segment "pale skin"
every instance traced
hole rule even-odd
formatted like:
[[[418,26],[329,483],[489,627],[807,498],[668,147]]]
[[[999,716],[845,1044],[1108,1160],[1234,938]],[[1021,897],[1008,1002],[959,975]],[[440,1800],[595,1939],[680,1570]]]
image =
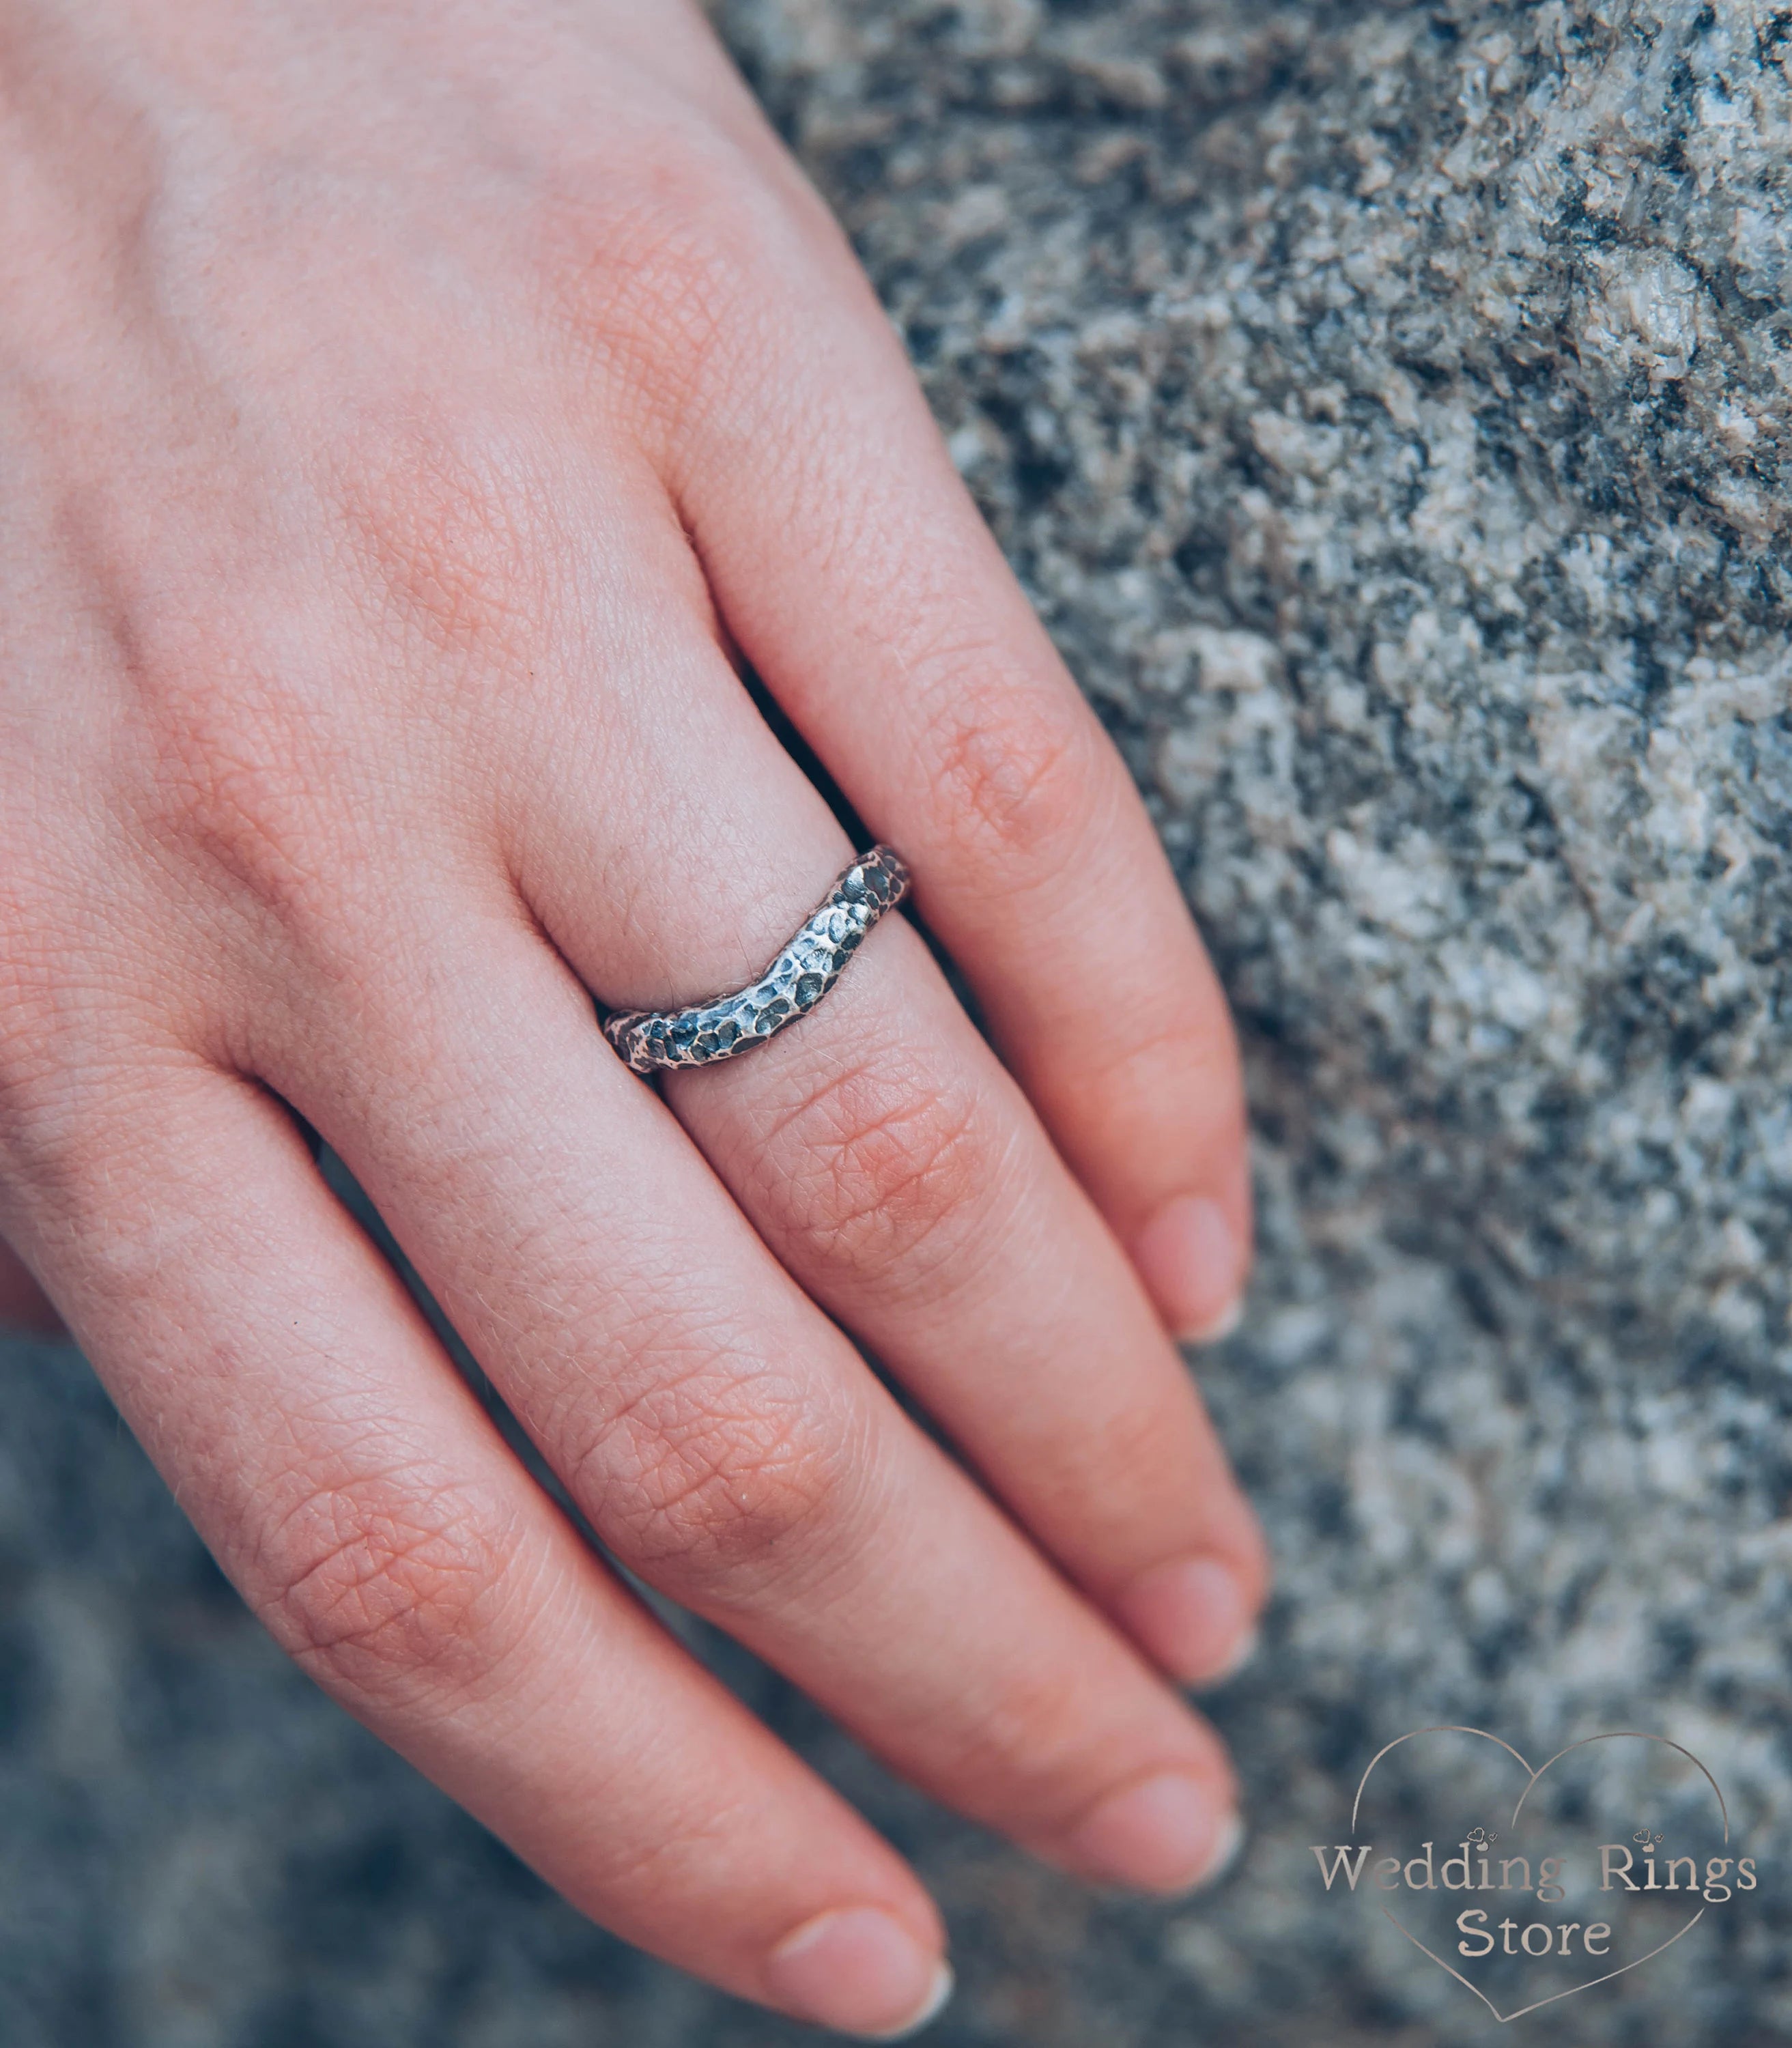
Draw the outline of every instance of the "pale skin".
[[[1226,1008],[1137,795],[967,499],[875,299],[699,17],[672,0],[0,0],[0,1148],[1,1312],[66,1321],[235,1585],[303,1667],[599,1922],[736,1994],[847,2031],[890,2033],[937,2002],[944,1933],[914,1873],[650,1618],[510,1455],[391,1273],[323,1184],[291,1111],[343,1158],[615,1558],[769,1659],[914,1783],[1068,1872],[1167,1893],[1209,1875],[1236,1835],[1235,1781],[1217,1738],[1178,1693],[1237,1660],[1266,1594],[1264,1547],[1173,1343],[1224,1325],[1244,1286],[1251,1234],[1240,1084]],[[965,1017],[913,926],[886,919],[813,1014],[747,1057],[648,1088],[604,1044],[592,1006],[667,1006],[747,979],[813,906],[852,849],[739,681],[750,662],[864,820],[913,870],[915,906],[974,989],[993,1045]],[[879,1386],[847,1333],[885,1363],[956,1448],[948,1458]]]

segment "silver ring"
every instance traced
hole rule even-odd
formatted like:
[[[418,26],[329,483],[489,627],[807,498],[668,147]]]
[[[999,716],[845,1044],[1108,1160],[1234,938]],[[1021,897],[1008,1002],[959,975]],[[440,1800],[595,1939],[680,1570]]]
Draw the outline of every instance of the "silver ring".
[[[734,1057],[770,1038],[816,1006],[830,990],[872,925],[902,900],[910,888],[910,871],[894,849],[880,844],[841,872],[826,898],[763,972],[748,987],[675,1011],[616,1011],[603,1020],[603,1032],[625,1061],[637,1073],[703,1065]]]

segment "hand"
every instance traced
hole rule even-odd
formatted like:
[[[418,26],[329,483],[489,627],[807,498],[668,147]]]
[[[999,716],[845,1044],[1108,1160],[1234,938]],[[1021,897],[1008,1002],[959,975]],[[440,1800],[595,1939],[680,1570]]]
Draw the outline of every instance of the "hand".
[[[1224,1007],[1136,796],[968,502],[865,282],[693,11],[540,0],[6,0],[0,6],[0,1219],[237,1586],[304,1667],[599,1921],[741,1995],[847,2029],[890,2028],[922,2010],[940,1980],[937,1916],[907,1867],[660,1629],[511,1457],[392,1274],[328,1192],[289,1112],[309,1120],[349,1165],[610,1553],[778,1666],[916,1783],[1070,1871],[1161,1890],[1208,1873],[1235,1825],[1227,1760],[1162,1676],[1211,1678],[1239,1650],[1264,1593],[1262,1544],[1163,1327],[1210,1328],[1236,1302],[1249,1238],[1239,1086]],[[642,1085],[605,1045],[592,1007],[685,1002],[748,979],[815,905],[850,845],[738,680],[739,650],[878,836],[907,856],[920,914],[964,970],[1002,1060],[970,1025],[913,926],[887,919],[814,1014],[743,1060]],[[859,1360],[850,1331],[931,1411],[975,1479],[913,1426]]]

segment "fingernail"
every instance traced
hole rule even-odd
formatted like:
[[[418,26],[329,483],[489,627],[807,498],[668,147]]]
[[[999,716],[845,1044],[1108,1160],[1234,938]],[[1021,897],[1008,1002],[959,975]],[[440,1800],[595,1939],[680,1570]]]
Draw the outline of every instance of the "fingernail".
[[[1184,1772],[1156,1774],[1108,1796],[1072,1832],[1065,1845],[1077,1864],[1092,1875],[1146,1891],[1169,1895],[1186,1892],[1216,1879],[1232,1860],[1243,1838],[1243,1821],[1223,1795]]]
[[[1181,1342],[1216,1342],[1235,1328],[1242,1313],[1243,1250],[1237,1234],[1219,1203],[1205,1196],[1183,1195],[1166,1203],[1138,1234],[1133,1245],[1133,1259],[1166,1321]]]
[[[1208,1556],[1169,1561],[1142,1573],[1117,1602],[1120,1617],[1137,1639],[1164,1668],[1186,1685],[1215,1685],[1229,1678],[1248,1662],[1257,1643],[1251,1605],[1239,1576],[1229,1566]]]
[[[873,2041],[894,2041],[908,2038],[936,2018],[952,1996],[954,1980],[949,1966],[886,1911],[874,1907],[855,1907],[824,1912],[797,1930],[773,1951],[766,1966],[768,1986],[777,2002],[813,2023]]]
[[[1231,1657],[1225,1660],[1218,1670],[1197,1682],[1204,1688],[1216,1687],[1230,1681],[1253,1662],[1260,1647],[1260,1631],[1254,1625],[1239,1639]]]

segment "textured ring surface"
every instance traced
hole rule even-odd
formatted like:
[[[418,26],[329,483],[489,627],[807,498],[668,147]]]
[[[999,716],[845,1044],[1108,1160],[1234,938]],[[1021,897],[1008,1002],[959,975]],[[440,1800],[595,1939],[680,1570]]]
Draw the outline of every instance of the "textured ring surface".
[[[830,990],[871,927],[906,895],[910,879],[906,864],[891,848],[879,844],[844,871],[824,901],[759,977],[747,987],[676,1011],[616,1011],[603,1021],[603,1033],[628,1065],[638,1073],[706,1064],[735,1056],[769,1038],[815,1007]]]

